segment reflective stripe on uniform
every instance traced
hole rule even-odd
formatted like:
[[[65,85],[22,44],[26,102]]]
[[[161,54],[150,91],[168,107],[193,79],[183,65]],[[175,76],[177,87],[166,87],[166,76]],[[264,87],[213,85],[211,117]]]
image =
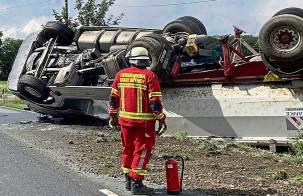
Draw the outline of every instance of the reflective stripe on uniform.
[[[147,169],[133,169],[132,171],[138,175],[144,176],[149,174],[148,173]]]
[[[154,97],[162,97],[162,93],[160,92],[150,92],[149,94],[149,98]]]
[[[141,154],[138,164],[137,168],[142,168],[143,164],[144,164],[145,158],[147,154],[148,150],[146,149],[144,149]]]
[[[112,95],[113,94],[119,96],[119,91],[117,89],[113,88],[111,90]]]
[[[131,119],[144,120],[155,120],[155,116],[151,113],[140,113],[130,112],[120,111],[119,113],[119,117],[123,117]]]
[[[121,166],[121,170],[123,174],[125,174],[130,173],[131,169],[130,168],[122,167]]]
[[[127,88],[136,88],[146,90],[147,88],[147,86],[145,85],[140,84],[128,83],[119,83],[118,86],[120,88],[124,88],[122,87]]]
[[[137,89],[137,111],[138,113],[142,113],[142,90],[141,89]]]
[[[125,96],[124,92],[126,92],[124,90],[126,89],[122,88],[121,89],[121,110],[124,111],[125,111]]]

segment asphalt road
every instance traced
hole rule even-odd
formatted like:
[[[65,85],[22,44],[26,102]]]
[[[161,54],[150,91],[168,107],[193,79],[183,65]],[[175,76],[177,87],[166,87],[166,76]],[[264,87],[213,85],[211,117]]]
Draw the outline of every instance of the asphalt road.
[[[13,123],[23,121],[33,121],[37,120],[37,114],[33,112],[30,112],[18,110],[14,110],[2,107],[0,107],[0,124],[11,123]]]
[[[101,195],[98,192],[99,186],[85,179],[75,175],[66,169],[58,166],[41,155],[26,147],[18,143],[4,134],[0,134],[0,155],[1,153],[0,162],[0,195],[32,195],[30,196],[52,195]]]
[[[57,164],[39,152],[25,145],[6,134],[3,128],[0,132],[0,195],[18,196],[29,195],[33,196],[50,195],[54,196],[73,195],[104,195],[99,192],[101,185],[73,172],[61,165]],[[36,120],[36,114],[31,112],[25,112],[3,108],[0,108],[0,124],[14,123],[21,121],[27,121]]]
[[[57,137],[53,137],[45,138],[39,138],[40,132],[48,131],[52,132],[52,124],[31,123],[27,124],[26,121],[31,122],[37,121],[37,114],[32,112],[16,110],[0,107],[0,195],[7,196],[49,196],[93,196],[97,195],[118,196],[127,196],[131,194],[125,191],[124,186],[125,186],[123,176],[113,178],[107,176],[88,174],[83,174],[73,167],[62,163],[62,159],[61,154],[48,154],[51,152],[62,153],[62,155],[71,152],[66,152],[59,146],[53,146],[54,149],[49,149],[46,144],[53,143],[50,141],[62,142]],[[156,195],[167,195],[165,189],[161,186],[153,184],[148,184],[156,189]],[[197,195],[185,190],[182,195]],[[67,129],[70,127],[67,124]],[[44,151],[47,149],[51,151]]]

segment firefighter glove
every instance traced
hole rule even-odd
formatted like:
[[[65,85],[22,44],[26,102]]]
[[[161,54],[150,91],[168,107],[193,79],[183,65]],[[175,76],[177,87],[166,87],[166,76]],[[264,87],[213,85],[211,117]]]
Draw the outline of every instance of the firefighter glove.
[[[116,117],[110,117],[109,123],[109,127],[113,129],[117,129],[119,127],[118,122],[118,118]]]
[[[156,130],[156,135],[159,136],[160,136],[167,130],[167,126],[165,122],[163,123],[159,121],[159,126],[157,132]]]

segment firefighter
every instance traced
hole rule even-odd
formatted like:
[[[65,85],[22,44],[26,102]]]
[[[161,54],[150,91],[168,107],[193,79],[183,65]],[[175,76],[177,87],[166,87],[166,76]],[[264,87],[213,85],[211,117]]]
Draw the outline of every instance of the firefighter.
[[[122,158],[122,172],[124,173],[126,181],[126,189],[136,195],[153,193],[153,189],[145,186],[142,181],[147,173],[147,167],[155,141],[155,136],[160,135],[166,130],[165,115],[162,111],[161,92],[159,82],[157,76],[151,71],[147,69],[151,64],[151,59],[147,50],[142,47],[134,47],[128,52],[126,56],[131,66],[117,73],[113,83],[110,98],[110,118],[109,125],[112,127],[121,126],[121,135],[123,147]],[[157,119],[159,123],[159,127],[158,131],[155,131],[155,124]]]

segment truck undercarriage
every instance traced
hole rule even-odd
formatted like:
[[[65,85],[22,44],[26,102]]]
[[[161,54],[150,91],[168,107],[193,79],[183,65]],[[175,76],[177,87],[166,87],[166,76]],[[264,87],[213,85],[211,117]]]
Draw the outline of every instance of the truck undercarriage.
[[[161,81],[163,92],[163,98],[169,125],[171,131],[187,131],[191,136],[250,137],[290,137],[294,136],[303,129],[300,124],[302,120],[300,115],[292,115],[294,111],[303,111],[302,97],[303,43],[303,11],[298,8],[287,8],[279,12],[262,27],[259,37],[260,53],[248,45],[241,37],[244,31],[234,26],[234,36],[223,36],[215,38],[222,44],[222,49],[217,53],[207,47],[206,42],[214,37],[208,36],[205,27],[198,19],[188,16],[180,18],[167,24],[163,30],[134,28],[110,27],[83,27],[77,30],[76,34],[63,24],[52,22],[47,23],[41,31],[29,35],[23,43],[20,49],[9,77],[8,88],[16,95],[25,100],[33,111],[54,116],[88,115],[108,118],[107,103],[111,84],[118,71],[129,66],[125,57],[126,52],[136,46],[145,47],[149,52],[153,61],[149,68],[157,74]],[[252,53],[248,56],[243,55],[243,47]]]

